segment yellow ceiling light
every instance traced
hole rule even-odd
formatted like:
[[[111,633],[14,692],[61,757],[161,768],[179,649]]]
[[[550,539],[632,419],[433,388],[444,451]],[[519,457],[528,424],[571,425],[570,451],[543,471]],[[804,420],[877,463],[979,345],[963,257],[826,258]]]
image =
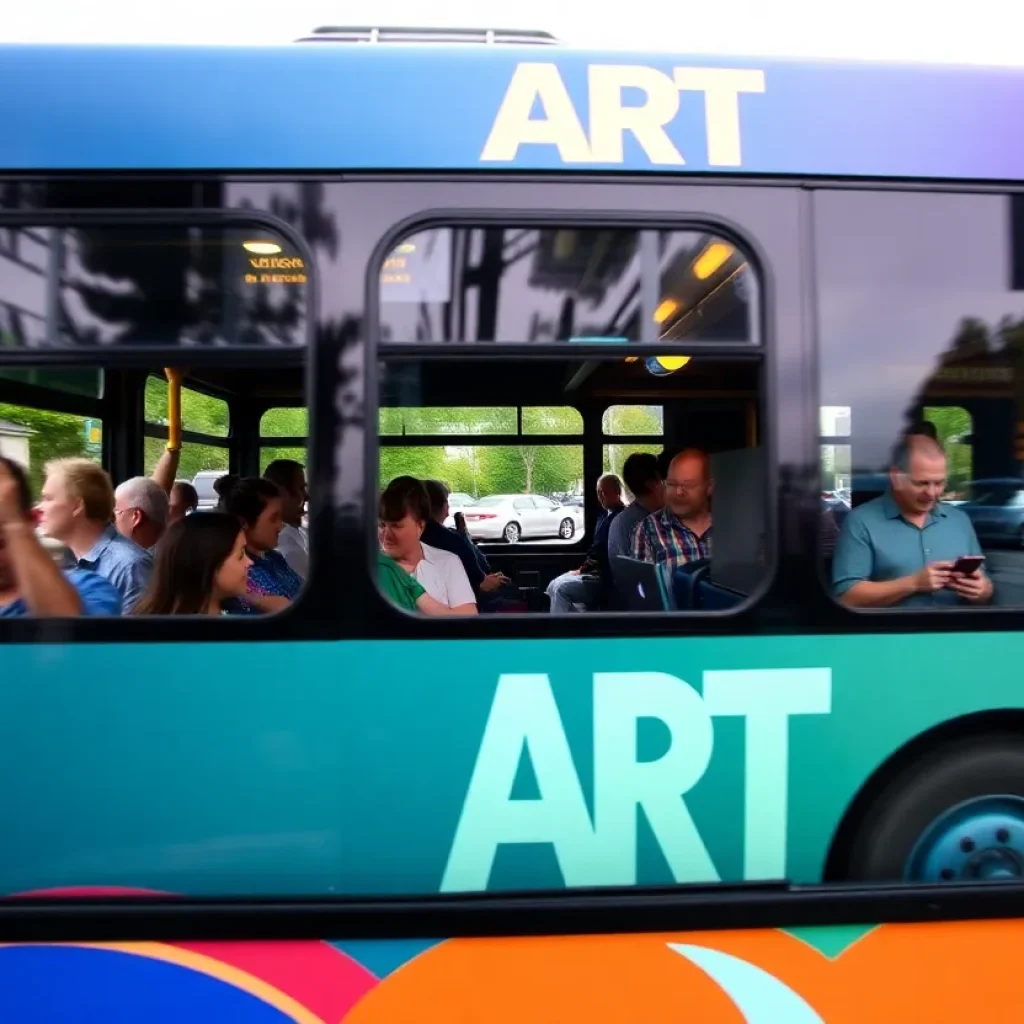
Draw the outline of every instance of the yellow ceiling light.
[[[655,323],[661,324],[673,316],[680,308],[678,302],[670,298],[666,298],[657,307],[653,315],[653,319]]]
[[[639,357],[635,356],[629,356],[631,357],[626,357],[624,361],[627,363],[629,363],[637,361]]]
[[[694,263],[693,270],[696,277],[701,280],[707,279],[723,266],[733,254],[733,249],[728,243],[716,242],[708,246]]]
[[[249,240],[242,243],[244,249],[251,253],[259,255],[274,255],[282,252],[282,246],[275,242],[267,240]]]

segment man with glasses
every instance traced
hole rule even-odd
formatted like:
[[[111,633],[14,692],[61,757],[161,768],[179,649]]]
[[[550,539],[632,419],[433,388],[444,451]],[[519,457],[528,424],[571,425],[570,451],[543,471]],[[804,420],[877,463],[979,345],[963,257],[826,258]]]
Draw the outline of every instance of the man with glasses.
[[[713,487],[708,456],[700,449],[688,448],[676,455],[669,464],[664,486],[665,503],[662,509],[644,518],[637,527],[632,540],[632,557],[664,566],[669,573],[677,567],[692,561],[711,557],[712,531],[711,499]]]

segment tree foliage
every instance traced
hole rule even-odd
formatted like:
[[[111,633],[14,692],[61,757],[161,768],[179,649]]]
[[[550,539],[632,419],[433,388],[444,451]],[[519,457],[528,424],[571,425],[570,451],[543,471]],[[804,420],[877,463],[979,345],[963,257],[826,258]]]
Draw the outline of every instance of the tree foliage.
[[[0,403],[0,419],[35,431],[29,438],[29,460],[28,471],[34,495],[38,496],[42,486],[45,464],[52,459],[71,457],[98,457],[97,446],[89,441],[86,435],[86,419],[77,416]],[[91,421],[98,426],[100,421]]]

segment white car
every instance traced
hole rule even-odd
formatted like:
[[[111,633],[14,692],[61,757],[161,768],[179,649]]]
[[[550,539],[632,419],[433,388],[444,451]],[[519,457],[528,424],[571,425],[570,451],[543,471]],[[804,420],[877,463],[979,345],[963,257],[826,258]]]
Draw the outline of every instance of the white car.
[[[484,497],[463,509],[468,531],[475,540],[515,543],[523,539],[544,538],[556,538],[569,542],[583,527],[583,509],[561,505],[547,497],[531,494],[507,494]]]

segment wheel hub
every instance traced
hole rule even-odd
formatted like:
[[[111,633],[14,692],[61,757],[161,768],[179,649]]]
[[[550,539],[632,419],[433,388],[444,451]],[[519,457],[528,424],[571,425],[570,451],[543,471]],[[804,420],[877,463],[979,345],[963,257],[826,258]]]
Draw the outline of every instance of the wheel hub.
[[[945,811],[926,828],[908,858],[904,876],[909,881],[1010,881],[1024,879],[1024,801],[1020,797],[1003,795],[974,798]]]

